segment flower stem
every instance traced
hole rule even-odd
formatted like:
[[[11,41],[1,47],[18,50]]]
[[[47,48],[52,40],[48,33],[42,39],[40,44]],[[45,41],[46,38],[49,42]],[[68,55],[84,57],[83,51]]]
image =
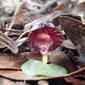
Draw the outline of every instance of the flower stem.
[[[43,64],[47,64],[48,58],[48,53],[46,52],[47,53],[42,53],[43,58],[42,59]]]

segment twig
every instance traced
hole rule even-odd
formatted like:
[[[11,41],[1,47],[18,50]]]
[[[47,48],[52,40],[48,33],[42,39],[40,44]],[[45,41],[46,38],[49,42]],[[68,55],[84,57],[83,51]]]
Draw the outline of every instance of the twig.
[[[21,2],[18,7],[17,7],[15,11],[11,22],[8,28],[6,29],[10,30],[14,24],[18,17],[16,17],[20,15],[18,14],[21,14],[21,11],[24,5],[24,4],[25,3]]]

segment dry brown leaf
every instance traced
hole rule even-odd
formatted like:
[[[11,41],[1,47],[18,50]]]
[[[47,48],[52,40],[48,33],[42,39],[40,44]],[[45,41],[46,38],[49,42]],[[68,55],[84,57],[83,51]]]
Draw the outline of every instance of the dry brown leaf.
[[[74,66],[70,60],[69,59],[64,52],[58,51],[54,50],[56,51],[51,51],[50,56],[49,54],[49,59],[50,63],[57,64],[62,66],[66,68],[68,72],[71,72],[75,70]]]
[[[0,69],[21,69],[21,65],[27,60],[23,55],[22,57],[17,54],[18,55],[10,54],[4,54],[0,53]]]
[[[83,24],[79,21],[75,19],[65,16],[59,16],[58,18],[62,27],[64,30],[66,34],[70,39],[74,45],[75,45],[77,50],[79,51],[80,55],[79,61],[84,62],[85,62],[85,25]]]
[[[16,53],[14,54],[18,53],[18,48],[14,41],[12,40],[1,32],[0,33],[0,43],[8,48],[14,53]]]
[[[40,60],[41,62],[42,58],[42,55],[40,54],[38,54],[30,52],[23,52],[25,53],[21,53],[17,54],[20,56],[24,56],[28,59],[33,58],[31,59]]]
[[[34,59],[38,60],[42,60],[42,56],[40,54],[36,54],[31,52],[23,52],[25,53],[20,53],[13,55],[15,54],[4,54],[0,53],[0,69],[21,69],[21,65],[29,59],[31,58]]]
[[[27,76],[22,71],[20,71],[20,69],[16,69],[16,68],[20,68],[22,63],[23,63],[26,61],[22,56],[26,56],[29,59],[29,58],[36,59],[36,60],[41,60],[42,58],[41,55],[38,54],[33,54],[34,53],[28,52],[28,53],[21,53],[17,55],[15,57],[14,56],[12,57],[12,56],[7,57],[7,56],[3,56],[3,58],[1,57],[1,59],[0,60],[2,60],[3,62],[0,62],[1,64],[0,65],[2,65],[3,67],[5,67],[4,69],[1,67],[2,69],[0,69],[0,75],[1,75],[7,78],[14,79],[14,80],[41,80],[41,79],[65,78],[70,76],[76,76],[76,75],[84,74],[85,73],[85,67],[81,69],[75,71],[72,71],[72,69],[70,67],[71,66],[71,62],[68,59],[64,53],[58,51],[55,51],[55,52],[51,52],[51,55],[49,57],[51,57],[49,60],[51,61],[52,63],[59,64],[64,66],[66,66],[67,69],[69,69],[69,68],[71,69],[71,72],[63,76],[60,76],[59,77],[57,76],[57,77],[29,77],[29,76]],[[14,65],[12,67],[13,62],[17,64]],[[8,62],[7,61],[3,61],[3,60],[8,60]],[[6,68],[7,66],[10,66],[8,68]],[[53,56],[51,57],[52,54]],[[61,61],[60,63],[59,61]],[[55,57],[55,56],[57,56]],[[14,59],[12,60],[12,59]],[[3,54],[2,54],[3,55]],[[54,54],[54,55],[53,54]],[[50,59],[51,59],[51,60]],[[21,62],[20,62],[21,61]],[[16,68],[15,67],[16,67]],[[68,68],[69,67],[69,68]],[[14,68],[15,68],[15,69]],[[4,70],[5,69],[5,70]]]
[[[58,78],[58,76],[52,77],[34,77],[26,76],[22,71],[16,70],[0,70],[0,75],[7,78],[15,80],[42,80],[53,79],[57,78],[56,79],[60,78],[64,78],[72,76],[80,75],[81,74],[85,74],[85,67],[83,68],[78,70],[70,73],[63,76],[59,76]]]
[[[85,85],[85,80],[80,80],[76,78],[70,77],[64,79],[67,80],[65,81],[72,83],[74,85]]]
[[[73,43],[69,40],[64,40],[61,46],[67,48],[72,49],[76,49],[76,48]]]

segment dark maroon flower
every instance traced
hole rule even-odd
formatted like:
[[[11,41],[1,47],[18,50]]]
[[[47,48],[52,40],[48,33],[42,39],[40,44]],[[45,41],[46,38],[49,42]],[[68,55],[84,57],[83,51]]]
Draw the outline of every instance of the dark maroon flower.
[[[64,37],[62,33],[58,31],[55,27],[49,26],[45,24],[44,24],[38,29],[36,29],[31,32],[30,33],[28,37],[28,46],[32,52],[39,53],[40,52],[41,54],[41,51],[48,51],[56,49],[57,47],[61,45],[64,39]]]

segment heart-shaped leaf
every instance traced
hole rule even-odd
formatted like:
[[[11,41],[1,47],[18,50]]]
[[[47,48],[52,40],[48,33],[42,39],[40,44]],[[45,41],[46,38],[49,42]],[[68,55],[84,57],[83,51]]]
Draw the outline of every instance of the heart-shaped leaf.
[[[61,76],[66,74],[67,72],[67,70],[63,67],[59,65],[51,64],[43,64],[41,61],[30,59],[25,63],[23,64],[21,68],[24,73],[29,76]]]

